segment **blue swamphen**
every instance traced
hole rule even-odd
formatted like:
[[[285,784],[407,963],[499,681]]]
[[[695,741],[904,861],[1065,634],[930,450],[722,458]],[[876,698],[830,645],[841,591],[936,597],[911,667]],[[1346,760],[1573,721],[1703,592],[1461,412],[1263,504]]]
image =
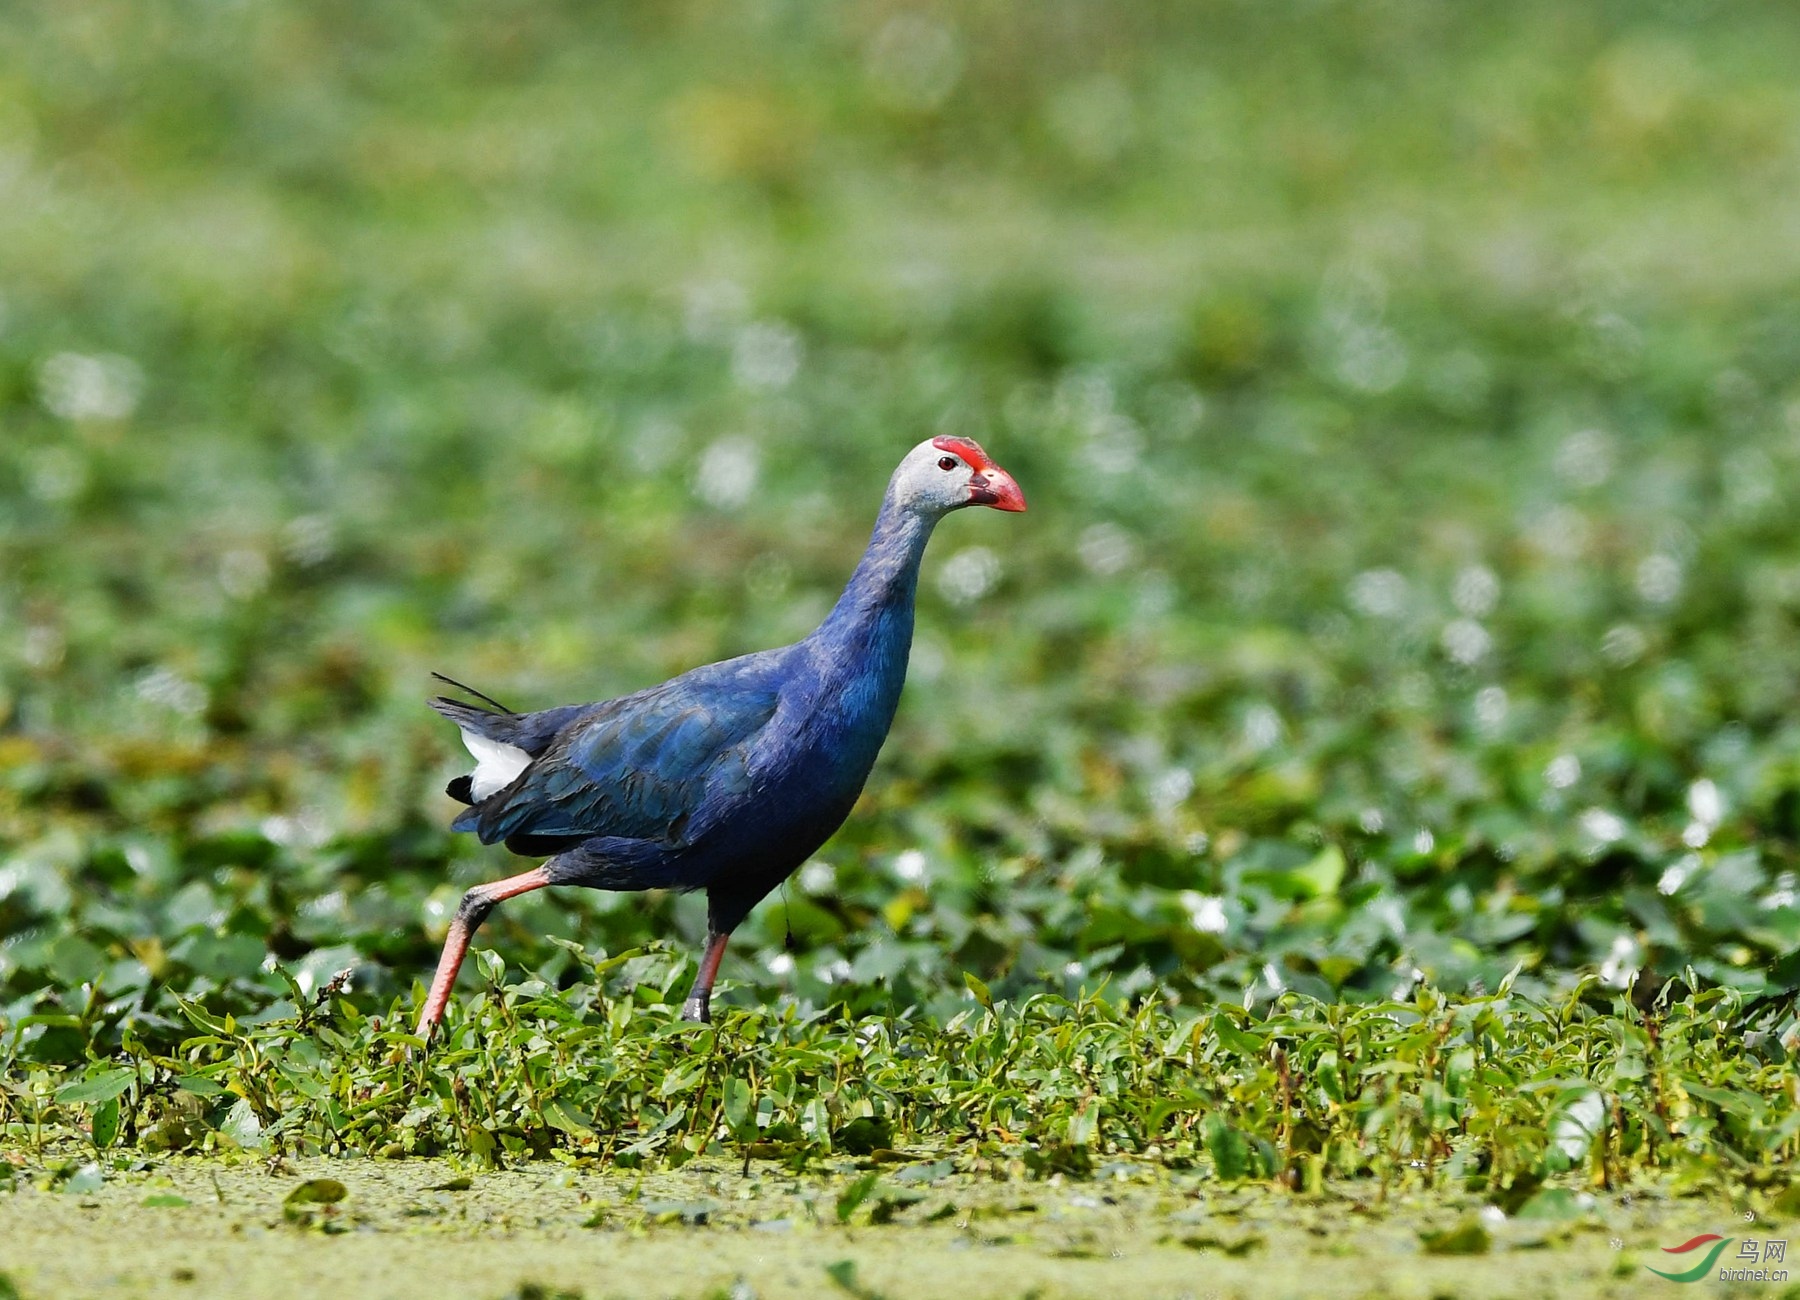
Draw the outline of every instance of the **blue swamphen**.
[[[448,793],[470,806],[452,824],[521,855],[549,859],[528,872],[468,890],[454,916],[418,1027],[423,1038],[440,1022],[472,934],[498,902],[552,884],[613,890],[706,889],[709,938],[683,1017],[708,1021],[711,990],[729,936],[755,905],[836,832],[859,795],[894,717],[908,662],[920,560],[936,522],[953,510],[976,504],[1023,512],[1026,504],[1017,483],[971,440],[940,436],[911,449],[891,478],[870,542],[840,599],[818,629],[795,644],[700,667],[659,685],[612,700],[519,714],[438,697],[430,706],[458,725],[477,767],[449,784]]]

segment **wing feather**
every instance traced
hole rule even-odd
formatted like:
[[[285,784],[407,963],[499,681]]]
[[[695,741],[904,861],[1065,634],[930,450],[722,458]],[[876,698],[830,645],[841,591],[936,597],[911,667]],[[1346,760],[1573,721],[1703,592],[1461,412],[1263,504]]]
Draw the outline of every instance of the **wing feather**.
[[[679,839],[694,830],[709,803],[747,789],[747,756],[754,741],[776,712],[781,677],[764,655],[703,668],[642,692],[590,707],[561,730],[513,782],[457,818],[455,829],[476,831],[484,844],[501,841],[539,843],[597,836],[616,836],[643,839]]]

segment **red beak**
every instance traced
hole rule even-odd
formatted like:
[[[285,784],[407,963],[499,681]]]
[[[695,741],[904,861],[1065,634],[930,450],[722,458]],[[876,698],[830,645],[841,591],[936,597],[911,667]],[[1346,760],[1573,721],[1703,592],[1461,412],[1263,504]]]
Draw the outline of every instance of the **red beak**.
[[[972,504],[978,504],[1009,512],[1023,512],[1027,508],[1023,492],[1009,473],[990,462],[984,469],[975,473],[970,481],[970,499]]]

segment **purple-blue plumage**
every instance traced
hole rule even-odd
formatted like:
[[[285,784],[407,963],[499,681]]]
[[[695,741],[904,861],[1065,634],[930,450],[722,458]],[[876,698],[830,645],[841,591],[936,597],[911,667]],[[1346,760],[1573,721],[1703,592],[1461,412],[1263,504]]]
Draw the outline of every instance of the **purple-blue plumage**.
[[[624,891],[652,888],[706,889],[710,938],[685,1015],[708,1019],[710,992],[726,939],[754,906],[833,834],[852,809],[891,725],[906,673],[920,560],[936,522],[949,511],[975,503],[1022,511],[1025,502],[1015,482],[968,440],[939,438],[914,447],[891,479],[871,541],[837,604],[817,630],[796,644],[703,666],[654,687],[605,702],[516,715],[440,697],[431,706],[458,725],[479,761],[476,772],[451,783],[450,793],[470,804],[452,827],[549,862],[527,873],[468,891],[454,921],[418,1027],[425,1036],[440,1019],[472,932],[499,900],[554,883]]]

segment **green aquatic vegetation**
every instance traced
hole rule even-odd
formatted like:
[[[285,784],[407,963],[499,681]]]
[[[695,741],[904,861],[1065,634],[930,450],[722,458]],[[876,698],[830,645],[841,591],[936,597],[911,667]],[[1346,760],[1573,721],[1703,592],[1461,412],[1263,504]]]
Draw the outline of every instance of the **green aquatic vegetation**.
[[[160,1051],[136,1041],[81,1068],[24,1067],[0,1096],[8,1136],[33,1145],[82,1132],[93,1147],[385,1156],[459,1154],[486,1166],[550,1157],[578,1166],[677,1168],[698,1157],[777,1162],[797,1170],[838,1155],[921,1172],[978,1166],[1020,1178],[1084,1175],[1120,1159],[1312,1191],[1341,1178],[1370,1179],[1381,1194],[1418,1185],[1484,1192],[1505,1207],[1553,1216],[1546,1180],[1569,1174],[1577,1186],[1613,1187],[1661,1175],[1681,1186],[1729,1182],[1778,1187],[1800,1141],[1800,1111],[1786,1057],[1737,994],[1713,990],[1636,1008],[1628,997],[1584,989],[1545,1004],[1503,987],[1488,998],[1451,999],[1427,987],[1408,1000],[1353,1006],[1288,994],[1254,1010],[1222,1005],[1196,1011],[1092,997],[978,1004],[946,1020],[784,1010],[733,1012],[711,1027],[672,1018],[685,960],[657,950],[592,961],[582,981],[558,991],[535,979],[506,982],[501,962],[485,950],[479,960],[491,984],[430,1048],[407,1031],[409,1005],[369,1016],[341,990],[244,1024],[183,1000],[187,1031]],[[875,1175],[843,1192],[837,1214],[846,1219],[875,1191]]]
[[[22,1296],[250,1294],[280,1298],[334,1292],[405,1295],[423,1275],[448,1300],[653,1294],[689,1297],[819,1295],[840,1284],[891,1297],[1133,1294],[1178,1297],[1202,1283],[1221,1296],[1614,1296],[1669,1259],[1660,1249],[1706,1232],[1779,1239],[1788,1231],[1757,1196],[1673,1198],[1647,1187],[1585,1195],[1554,1225],[1501,1214],[1465,1195],[1441,1190],[1375,1205],[1352,1184],[1304,1197],[1263,1187],[1220,1188],[1196,1172],[1120,1163],[1100,1181],[1053,1179],[1026,1186],[974,1171],[901,1186],[890,1165],[864,1172],[841,1160],[802,1174],[764,1166],[744,1175],[727,1163],[697,1159],[677,1171],[647,1172],[537,1165],[466,1173],[441,1158],[388,1161],[225,1157],[109,1160],[95,1185],[74,1193],[54,1179],[61,1156],[23,1174],[7,1205],[7,1275]],[[344,1192],[302,1221],[283,1213],[286,1200],[327,1174]],[[1486,1240],[1486,1253],[1433,1253],[1424,1243],[1474,1227]],[[874,1190],[844,1219],[836,1209],[874,1174]]]

